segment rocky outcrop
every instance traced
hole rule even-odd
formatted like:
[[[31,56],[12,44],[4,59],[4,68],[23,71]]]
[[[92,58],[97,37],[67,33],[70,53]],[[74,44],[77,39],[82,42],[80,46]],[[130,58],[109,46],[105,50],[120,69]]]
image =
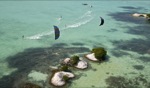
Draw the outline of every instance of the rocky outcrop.
[[[53,77],[51,79],[51,83],[55,86],[62,86],[66,84],[66,81],[67,79],[75,77],[75,75],[69,72],[60,71],[55,73],[54,73]]]

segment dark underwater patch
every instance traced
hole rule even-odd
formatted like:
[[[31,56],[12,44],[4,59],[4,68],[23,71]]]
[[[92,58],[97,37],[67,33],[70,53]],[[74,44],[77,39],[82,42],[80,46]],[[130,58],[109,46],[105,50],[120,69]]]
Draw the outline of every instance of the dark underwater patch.
[[[62,47],[69,46],[65,43],[60,43],[52,45],[52,47]]]
[[[122,76],[111,76],[105,80],[107,85],[108,85],[107,88],[141,88],[141,84],[143,88],[149,88],[150,84],[149,86],[150,82],[149,83],[143,75],[139,75],[139,76],[132,79],[129,79]]]
[[[150,37],[150,24],[145,25],[147,24],[143,25],[132,27],[126,27],[130,30],[127,31],[127,33],[139,35],[146,37],[148,40]]]
[[[150,57],[140,56],[142,57],[137,58],[140,60],[144,62],[150,62]]]
[[[139,7],[127,6],[121,6],[119,7],[127,10],[137,10],[135,11],[142,10],[148,10],[143,7]]]
[[[22,52],[16,54],[16,55],[8,57],[7,60],[9,67],[17,68],[18,70],[14,72],[9,75],[5,76],[0,79],[0,87],[3,88],[18,88],[19,83],[26,81],[27,81],[27,75],[33,70],[34,70],[49,74],[51,73],[51,69],[49,67],[50,65],[54,65],[59,64],[59,61],[65,58],[70,56],[67,55],[71,54],[87,52],[91,51],[87,48],[83,47],[70,47],[66,48],[62,47],[58,47],[54,46],[56,47],[40,48],[33,48],[27,49]],[[55,44],[59,46],[61,45],[65,45],[63,44]]]
[[[143,7],[139,7],[127,6],[120,6],[120,9],[121,7],[124,11],[137,12],[144,12],[142,11],[148,12],[150,10]]]
[[[129,29],[126,33],[139,35],[142,36],[146,37],[148,39],[143,40],[145,39],[134,39],[127,41],[115,41],[111,42],[116,46],[116,49],[120,49],[125,50],[136,52],[140,54],[150,54],[150,49],[149,44],[150,46],[150,39],[149,41],[150,35],[150,25],[145,18],[139,17],[133,17],[132,15],[133,13],[137,13],[139,9],[142,10],[146,8],[140,7],[136,7],[126,6],[122,6],[124,7],[119,7],[125,9],[130,9],[130,10],[122,12],[113,13],[107,14],[116,20],[117,21],[128,22],[138,24],[139,26],[132,27],[126,26],[124,27]],[[116,54],[115,52],[114,55]]]
[[[145,36],[147,38],[146,40],[140,39],[136,39],[121,41],[123,40],[117,41],[112,41],[115,47],[114,50],[118,50],[118,49],[130,51],[136,52],[140,54],[150,54],[150,46],[149,48],[150,42],[149,37],[150,39],[149,31],[150,27],[146,19],[142,17],[133,17],[132,14],[137,13],[139,13],[139,10],[146,10],[145,8],[141,8],[137,7],[138,8],[132,7],[120,7],[124,9],[123,12],[111,13],[107,15],[110,16],[115,20],[118,21],[126,22],[124,26],[125,27],[126,27],[130,30],[126,33],[141,35],[141,36]],[[147,78],[146,76],[138,75],[140,76],[131,79],[121,76],[111,76],[105,80],[107,85],[108,85],[107,88],[142,88],[148,88],[150,87],[150,83]],[[136,59],[140,59],[145,62],[146,62],[150,61],[150,57],[140,57]],[[133,23],[138,25],[140,26],[130,27],[126,26],[126,23]],[[135,65],[134,68],[138,70],[143,70],[144,68],[144,66],[140,65],[140,66]],[[118,54],[118,52],[111,51],[114,56],[122,56],[122,54]],[[137,75],[138,74],[133,72],[132,74],[135,75],[135,74]]]
[[[105,45],[102,45],[104,44],[98,41],[92,41],[92,46],[93,44],[92,48],[100,47],[104,47],[106,50]],[[97,37],[99,36],[96,37],[99,38],[101,36]]]
[[[131,55],[129,53],[119,50],[112,50],[111,53],[116,57],[121,57],[125,55]]]
[[[138,9],[136,10],[140,9],[132,6],[120,6],[120,8],[127,9]]]
[[[106,31],[110,32],[116,32],[118,30],[116,29],[111,29]]]
[[[143,70],[144,68],[144,66],[142,65],[133,65],[134,68],[138,70]]]
[[[81,43],[71,43],[72,45],[79,46],[83,46],[85,44]]]
[[[0,29],[0,37],[4,36],[5,34],[5,32],[2,32]]]
[[[149,44],[150,46],[150,41],[139,39],[133,39],[129,41],[112,41],[112,42],[116,47],[116,49],[120,49],[125,50],[136,52],[140,54],[150,54],[150,49]]]

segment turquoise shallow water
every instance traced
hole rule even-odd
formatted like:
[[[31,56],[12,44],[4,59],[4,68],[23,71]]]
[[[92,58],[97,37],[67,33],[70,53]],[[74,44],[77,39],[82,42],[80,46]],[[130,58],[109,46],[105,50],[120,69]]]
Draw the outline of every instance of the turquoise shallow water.
[[[10,84],[9,87],[12,86],[18,87],[19,83],[18,81],[24,82],[29,81],[28,74],[33,70],[46,74],[50,74],[49,70],[49,65],[55,65],[59,64],[59,60],[69,56],[70,55],[78,54],[87,53],[93,48],[98,47],[103,47],[107,50],[109,58],[107,62],[100,64],[89,62],[91,66],[92,70],[91,69],[84,71],[76,71],[75,74],[80,75],[76,79],[72,80],[70,84],[68,84],[69,88],[80,87],[109,87],[111,86],[115,88],[118,87],[124,87],[126,83],[126,87],[141,87],[145,88],[150,86],[149,64],[150,58],[150,49],[149,47],[150,43],[149,39],[150,27],[149,23],[143,18],[137,18],[130,16],[134,13],[146,13],[150,12],[149,5],[149,1],[86,1],[0,1],[0,51],[1,49],[0,58],[0,88],[8,88],[7,84]],[[61,34],[58,40],[54,40],[53,25],[57,25],[60,29]],[[50,86],[47,82],[35,81],[32,80],[32,82],[40,85],[46,88]],[[103,17],[105,21],[104,25],[99,26],[100,20],[99,16]],[[52,52],[60,53],[60,56],[55,56]],[[82,5],[82,3],[88,3],[87,6]],[[11,81],[3,81],[7,80],[12,77]],[[137,84],[135,84],[135,80],[137,80]],[[90,5],[94,6],[91,9]],[[116,79],[115,83],[112,82]],[[24,34],[24,40],[22,37]],[[62,16],[62,19],[59,18]],[[84,76],[80,76],[81,74]]]

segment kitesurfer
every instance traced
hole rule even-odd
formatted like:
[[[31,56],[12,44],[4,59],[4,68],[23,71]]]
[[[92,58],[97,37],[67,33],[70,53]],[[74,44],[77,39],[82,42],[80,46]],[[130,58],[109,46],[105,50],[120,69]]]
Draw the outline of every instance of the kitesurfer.
[[[59,28],[58,27],[54,25],[55,38],[55,40],[59,38],[60,34]]]

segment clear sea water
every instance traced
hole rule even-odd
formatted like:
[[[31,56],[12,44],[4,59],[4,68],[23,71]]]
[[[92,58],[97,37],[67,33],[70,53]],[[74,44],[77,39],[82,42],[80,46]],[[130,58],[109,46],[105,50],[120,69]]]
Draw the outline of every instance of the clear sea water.
[[[109,60],[105,62],[100,64],[91,62],[87,60],[90,65],[89,69],[82,71],[76,70],[74,73],[80,76],[70,81],[72,83],[68,83],[67,87],[72,88],[87,88],[98,87],[103,88],[107,87],[118,88],[124,87],[141,88],[150,88],[150,69],[150,34],[150,23],[145,18],[139,17],[141,18],[132,17],[132,14],[137,13],[150,13],[150,1],[147,0],[143,1],[136,0],[132,1],[126,0],[125,1],[119,0],[106,1],[100,0],[102,1],[0,1],[0,79],[0,88],[8,88],[7,86],[9,83],[12,88],[18,86],[20,82],[33,82],[43,87],[41,88],[48,88],[52,86],[43,80],[42,84],[38,81],[29,80],[28,75],[32,70],[46,74],[48,75],[47,80],[49,79],[49,74],[48,70],[44,72],[40,69],[36,70],[36,68],[42,68],[43,65],[46,65],[41,61],[46,62],[46,60],[39,56],[41,60],[38,59],[41,63],[37,61],[34,61],[38,63],[32,67],[32,62],[37,59],[32,59],[38,56],[38,49],[42,49],[46,50],[48,48],[53,48],[57,50],[62,54],[55,60],[48,59],[53,63],[59,64],[59,60],[64,58],[63,53],[66,54],[72,55],[76,54],[77,55],[90,52],[87,49],[91,50],[93,48],[100,47],[104,47],[107,51],[107,55],[109,56]],[[55,40],[54,37],[53,25],[58,26],[60,30],[60,35],[59,39]],[[104,25],[99,26],[100,22],[100,15],[104,20]],[[21,66],[28,66],[23,69],[20,70]],[[14,76],[17,77],[17,75],[23,75],[24,75],[15,79]],[[32,56],[29,55],[36,52],[36,54]],[[82,3],[86,3],[89,5],[82,5]],[[49,55],[49,59],[54,56]],[[21,63],[26,65],[17,65]],[[27,56],[30,58],[23,59]],[[30,69],[27,67],[31,64]],[[69,53],[67,52],[74,52],[75,53]],[[92,8],[90,7],[92,4]],[[57,46],[56,48],[53,46]],[[29,52],[26,54],[24,53]]]

